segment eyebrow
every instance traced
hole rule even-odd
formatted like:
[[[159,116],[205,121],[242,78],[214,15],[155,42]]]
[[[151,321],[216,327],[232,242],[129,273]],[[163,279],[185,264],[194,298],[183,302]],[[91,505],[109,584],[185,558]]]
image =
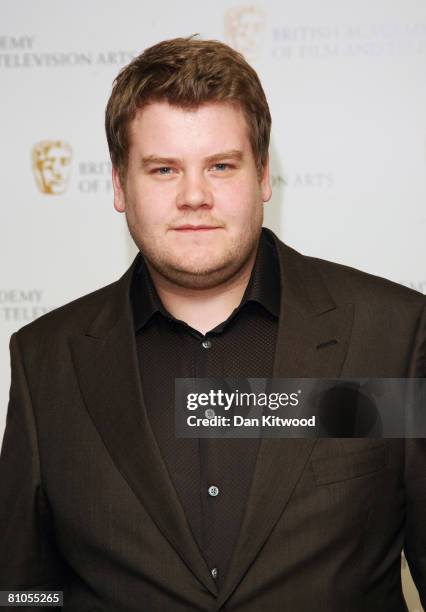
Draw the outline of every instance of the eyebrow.
[[[182,159],[179,158],[165,157],[154,154],[142,157],[141,161],[142,167],[154,164],[170,165],[178,163],[182,163]],[[204,158],[204,161],[211,163],[215,161],[229,159],[235,159],[239,161],[243,160],[243,154],[241,150],[233,149],[208,156]]]

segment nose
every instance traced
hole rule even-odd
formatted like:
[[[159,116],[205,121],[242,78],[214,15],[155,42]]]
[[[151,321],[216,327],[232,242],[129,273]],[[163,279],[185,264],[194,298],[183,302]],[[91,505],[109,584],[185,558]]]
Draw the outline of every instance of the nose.
[[[212,194],[206,177],[200,172],[194,170],[183,175],[179,186],[176,203],[179,208],[190,208],[194,209],[201,208],[211,208],[213,201]]]

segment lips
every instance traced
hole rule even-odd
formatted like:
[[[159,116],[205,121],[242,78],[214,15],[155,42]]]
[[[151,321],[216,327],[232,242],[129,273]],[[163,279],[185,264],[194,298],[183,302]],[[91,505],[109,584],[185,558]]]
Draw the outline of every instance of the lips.
[[[195,225],[187,224],[185,225],[179,226],[175,228],[172,228],[178,231],[186,232],[197,231],[209,231],[217,229],[219,229],[219,226],[199,225]]]

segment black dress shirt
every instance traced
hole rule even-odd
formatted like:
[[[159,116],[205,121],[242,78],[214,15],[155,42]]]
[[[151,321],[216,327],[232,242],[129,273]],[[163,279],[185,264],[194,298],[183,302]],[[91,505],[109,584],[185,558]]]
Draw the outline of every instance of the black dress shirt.
[[[223,584],[240,527],[256,462],[259,440],[222,438],[210,439],[192,439],[176,438],[174,427],[174,378],[205,378],[272,377],[280,299],[280,286],[278,262],[274,246],[262,230],[255,262],[250,279],[240,304],[226,320],[204,335],[168,313],[162,304],[143,258],[134,276],[131,289],[131,297],[144,400],[150,424],[171,478],[180,499],[193,534],[219,587]]]

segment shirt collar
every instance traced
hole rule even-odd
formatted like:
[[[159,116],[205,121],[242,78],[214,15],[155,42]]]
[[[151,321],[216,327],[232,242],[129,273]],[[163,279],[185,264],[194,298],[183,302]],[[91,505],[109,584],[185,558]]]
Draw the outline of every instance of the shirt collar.
[[[269,313],[278,319],[280,307],[280,283],[278,259],[274,244],[262,229],[254,266],[247,286],[240,304],[236,310],[240,310],[249,302],[256,302],[262,305]],[[134,323],[136,332],[143,328],[157,311],[170,320],[175,320],[173,316],[165,309],[158,295],[142,254],[140,254],[140,263],[136,269],[131,283],[130,296],[133,312]]]

